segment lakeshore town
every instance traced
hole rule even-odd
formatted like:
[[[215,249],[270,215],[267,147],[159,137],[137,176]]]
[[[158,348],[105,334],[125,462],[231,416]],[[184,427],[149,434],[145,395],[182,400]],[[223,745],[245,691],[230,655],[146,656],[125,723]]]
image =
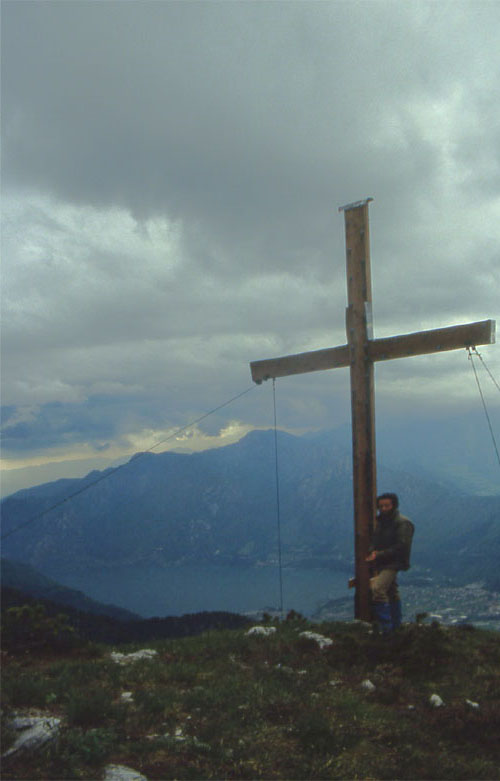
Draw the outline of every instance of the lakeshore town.
[[[428,583],[422,585],[422,578],[417,586],[410,583],[401,585],[401,594],[403,605],[403,621],[415,621],[417,616],[427,615],[425,621],[436,621],[445,625],[472,624],[480,628],[500,630],[500,593],[488,590],[480,581],[460,586],[438,583],[427,577]],[[334,599],[321,606],[312,618],[316,620],[349,620],[352,616],[352,598]]]

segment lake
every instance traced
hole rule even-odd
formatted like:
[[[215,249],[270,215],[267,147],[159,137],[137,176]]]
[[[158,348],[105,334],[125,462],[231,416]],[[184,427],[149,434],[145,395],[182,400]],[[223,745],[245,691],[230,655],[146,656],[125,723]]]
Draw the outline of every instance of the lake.
[[[280,604],[279,572],[275,567],[244,568],[229,566],[183,565],[170,568],[150,567],[119,568],[74,572],[52,572],[51,577],[68,587],[80,590],[93,599],[128,609],[146,618],[172,616],[205,611],[226,611],[244,613],[270,608],[278,609]],[[282,568],[283,592],[283,605],[285,613],[292,609],[308,617],[312,615],[320,605],[331,599],[352,594],[347,588],[347,573],[323,569]]]

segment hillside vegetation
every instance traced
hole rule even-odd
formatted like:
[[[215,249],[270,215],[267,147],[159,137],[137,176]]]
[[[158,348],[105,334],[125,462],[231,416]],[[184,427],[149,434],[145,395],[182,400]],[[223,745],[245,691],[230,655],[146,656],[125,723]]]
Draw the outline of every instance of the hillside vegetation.
[[[263,622],[259,634],[248,634],[248,628],[214,631],[197,636],[148,642],[148,648],[158,652],[151,658],[120,665],[110,656],[115,647],[80,642],[74,632],[65,633],[63,617],[49,628],[38,614],[38,631],[46,631],[53,640],[42,650],[27,642],[23,651],[6,648],[4,663],[4,752],[15,738],[8,726],[13,713],[41,713],[61,718],[59,737],[32,754],[14,755],[4,762],[3,779],[100,779],[109,763],[125,765],[151,779],[500,779],[500,635],[466,626],[448,627],[420,622],[408,624],[391,640],[383,639],[366,624],[356,622],[312,624],[294,613],[285,620]],[[444,705],[433,708],[430,697],[438,694]],[[131,645],[118,649],[127,654],[145,646]],[[311,631],[332,642],[328,643],[302,633]]]
[[[28,565],[1,557],[0,562],[0,579],[2,590],[5,588],[22,592],[46,600],[64,605],[69,608],[87,613],[94,613],[111,617],[120,621],[133,620],[139,618],[137,614],[111,604],[104,604],[91,599],[82,592],[77,590],[68,588],[54,580],[47,577]],[[4,596],[2,592],[2,604],[4,604]]]

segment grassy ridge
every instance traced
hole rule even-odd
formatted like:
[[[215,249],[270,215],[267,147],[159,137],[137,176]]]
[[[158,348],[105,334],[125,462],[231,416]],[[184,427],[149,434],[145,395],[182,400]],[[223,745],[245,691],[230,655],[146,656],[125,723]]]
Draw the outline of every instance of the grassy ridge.
[[[125,764],[151,779],[495,779],[500,778],[500,635],[467,627],[444,628],[438,625],[408,624],[390,642],[368,631],[367,626],[355,623],[312,624],[296,615],[275,625],[276,631],[268,636],[248,636],[245,630],[215,631],[192,638],[164,640],[147,645],[159,651],[155,659],[121,667],[109,659],[110,647],[87,645],[61,657],[7,655],[4,671],[4,706],[7,718],[13,710],[37,709],[64,719],[59,739],[30,757],[13,760],[4,767],[3,779],[99,779],[107,763]],[[299,633],[307,629],[332,638],[333,644],[324,650]],[[439,709],[431,708],[428,697],[437,692],[446,703]],[[377,687],[370,693],[361,686],[367,677]],[[122,692],[132,692],[133,702],[122,702]],[[4,751],[11,737],[6,729]],[[480,703],[475,709],[465,701]]]
[[[239,614],[213,611],[160,618],[129,620],[120,620],[108,615],[100,615],[75,609],[69,606],[33,597],[11,588],[3,587],[1,591],[2,617],[3,630],[15,630],[18,637],[16,642],[12,636],[8,643],[12,650],[23,649],[26,645],[25,630],[31,628],[18,622],[15,627],[11,626],[10,616],[13,608],[25,606],[41,606],[45,615],[52,616],[64,615],[67,623],[76,633],[80,641],[90,641],[107,644],[114,643],[130,643],[135,642],[146,643],[153,639],[190,636],[215,629],[229,629],[242,628],[249,625],[250,620]]]

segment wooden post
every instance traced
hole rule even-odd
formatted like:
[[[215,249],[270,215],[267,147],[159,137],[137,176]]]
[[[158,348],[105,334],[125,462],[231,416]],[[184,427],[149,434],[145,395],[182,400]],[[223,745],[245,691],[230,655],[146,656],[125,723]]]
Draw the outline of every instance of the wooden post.
[[[347,339],[350,351],[350,365],[353,477],[355,569],[356,581],[355,604],[355,617],[367,621],[371,620],[371,605],[369,585],[369,566],[365,560],[368,554],[376,508],[376,460],[375,437],[374,368],[367,350],[368,341],[373,337],[371,317],[372,302],[369,235],[368,201],[343,207],[345,218],[348,305],[346,316]]]
[[[250,366],[253,380],[258,384],[267,379],[303,373],[350,366],[353,455],[353,482],[356,574],[355,617],[364,620],[370,620],[371,614],[369,583],[369,568],[365,560],[369,550],[371,534],[375,516],[376,490],[375,406],[374,401],[374,362],[494,343],[495,339],[495,321],[489,320],[379,339],[373,339],[372,325],[368,206],[372,198],[341,207],[345,214],[348,302],[346,317],[347,344],[331,348],[252,362]]]

